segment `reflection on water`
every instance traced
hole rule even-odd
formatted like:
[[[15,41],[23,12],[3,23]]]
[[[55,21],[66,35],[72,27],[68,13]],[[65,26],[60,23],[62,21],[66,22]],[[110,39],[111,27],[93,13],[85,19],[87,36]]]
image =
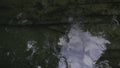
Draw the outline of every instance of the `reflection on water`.
[[[37,68],[41,68],[41,66],[37,66]]]
[[[35,46],[35,44],[38,42],[34,41],[28,41],[27,44],[27,49],[25,50],[29,51],[32,50],[32,54],[29,56],[29,60],[31,56],[32,57],[36,51],[37,50]]]
[[[87,32],[82,31],[76,23],[75,25],[73,25],[69,32],[67,36],[68,36],[69,41],[65,41],[67,40],[64,36],[60,38],[60,42],[58,44],[62,46],[62,48],[60,54],[60,59],[58,68],[94,68],[95,66],[95,64],[100,57],[104,50],[106,50],[106,48],[105,44],[108,44],[106,43],[110,44],[110,42],[102,37],[100,36],[92,36],[90,32],[87,31]]]

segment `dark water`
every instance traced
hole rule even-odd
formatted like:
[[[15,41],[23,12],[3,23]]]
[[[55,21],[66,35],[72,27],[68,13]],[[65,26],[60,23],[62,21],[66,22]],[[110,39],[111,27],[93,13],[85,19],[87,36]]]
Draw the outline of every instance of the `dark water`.
[[[120,68],[120,19],[120,4],[119,0],[28,0],[1,0],[0,3],[0,68]],[[77,22],[81,24],[79,25],[69,24],[74,22]]]
[[[118,56],[119,59],[119,51],[118,52],[113,51],[109,51],[110,49],[112,50],[113,46],[111,41],[104,32],[98,32],[92,33],[89,31],[85,31],[84,28],[81,27],[77,25],[72,25],[72,27],[68,30],[63,30],[65,31],[63,32],[67,34],[63,34],[61,32],[57,32],[52,30],[49,30],[45,28],[32,28],[26,27],[22,28],[18,27],[1,27],[0,30],[0,67],[5,68],[114,68],[114,65],[116,65],[116,67],[119,67],[119,60],[118,61],[114,61],[115,58],[114,57]],[[113,63],[110,61],[113,61],[117,63]],[[113,50],[117,50],[117,48],[116,49]],[[117,42],[116,45],[117,46]]]
[[[56,56],[58,53],[60,49],[57,45],[57,41],[59,40],[59,35],[60,37],[61,33],[57,33],[51,30],[51,31],[46,29],[40,28],[17,28],[11,27],[13,28],[0,28],[0,39],[1,37],[0,42],[0,67],[3,68],[36,68],[40,66],[43,68],[50,68],[48,67],[56,68],[57,66],[58,58]]]

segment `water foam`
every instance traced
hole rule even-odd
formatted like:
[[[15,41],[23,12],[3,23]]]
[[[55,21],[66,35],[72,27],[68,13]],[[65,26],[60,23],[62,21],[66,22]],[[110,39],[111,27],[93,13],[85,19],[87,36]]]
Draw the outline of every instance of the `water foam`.
[[[67,35],[69,39],[69,41],[66,41],[66,38],[64,36],[60,38],[60,42],[57,43],[62,46],[60,54],[61,56],[59,63],[59,64],[58,68],[94,68],[94,66],[97,60],[99,59],[102,54],[105,49],[106,51],[106,45],[104,44],[110,43],[109,41],[100,36],[92,36],[90,32],[87,31],[87,32],[82,31],[78,25],[76,24],[74,25],[73,25],[68,33],[68,35]]]

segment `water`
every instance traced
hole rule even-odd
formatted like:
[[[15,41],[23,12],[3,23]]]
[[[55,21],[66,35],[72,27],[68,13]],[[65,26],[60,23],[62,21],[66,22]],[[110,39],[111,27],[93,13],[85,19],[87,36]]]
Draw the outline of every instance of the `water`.
[[[108,60],[104,60],[104,61],[99,62],[101,63],[96,64],[96,68],[113,68],[109,65],[109,61]]]
[[[82,30],[80,28],[78,24],[74,24],[76,25],[73,25],[67,35],[68,39],[64,36],[60,38],[60,42],[57,43],[62,46],[60,54],[60,59],[58,68],[95,68],[95,64],[100,57],[106,49],[106,45],[104,44],[110,44],[110,42],[102,37],[103,36],[95,36],[91,35],[91,33],[89,31],[85,32]]]

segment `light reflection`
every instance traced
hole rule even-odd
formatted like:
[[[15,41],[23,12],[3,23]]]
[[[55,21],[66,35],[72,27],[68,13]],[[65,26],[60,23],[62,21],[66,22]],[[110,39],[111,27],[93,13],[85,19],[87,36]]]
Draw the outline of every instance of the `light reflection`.
[[[78,24],[74,24],[76,25],[73,25],[68,34],[69,41],[66,41],[66,38],[64,36],[60,38],[60,42],[57,43],[62,46],[60,54],[61,54],[61,58],[60,59],[58,68],[94,68],[95,64],[100,57],[104,50],[106,50],[106,48],[105,44],[108,44],[106,43],[110,44],[111,43],[107,40],[106,40],[101,36],[92,36],[90,32],[87,31],[87,32],[82,31],[79,27]]]
[[[37,68],[41,68],[41,66],[37,66]]]
[[[32,57],[37,50],[37,47],[34,45],[38,42],[37,41],[31,40],[27,42],[27,49],[25,50],[29,51],[32,50],[32,52],[30,56],[27,58],[30,59]]]

